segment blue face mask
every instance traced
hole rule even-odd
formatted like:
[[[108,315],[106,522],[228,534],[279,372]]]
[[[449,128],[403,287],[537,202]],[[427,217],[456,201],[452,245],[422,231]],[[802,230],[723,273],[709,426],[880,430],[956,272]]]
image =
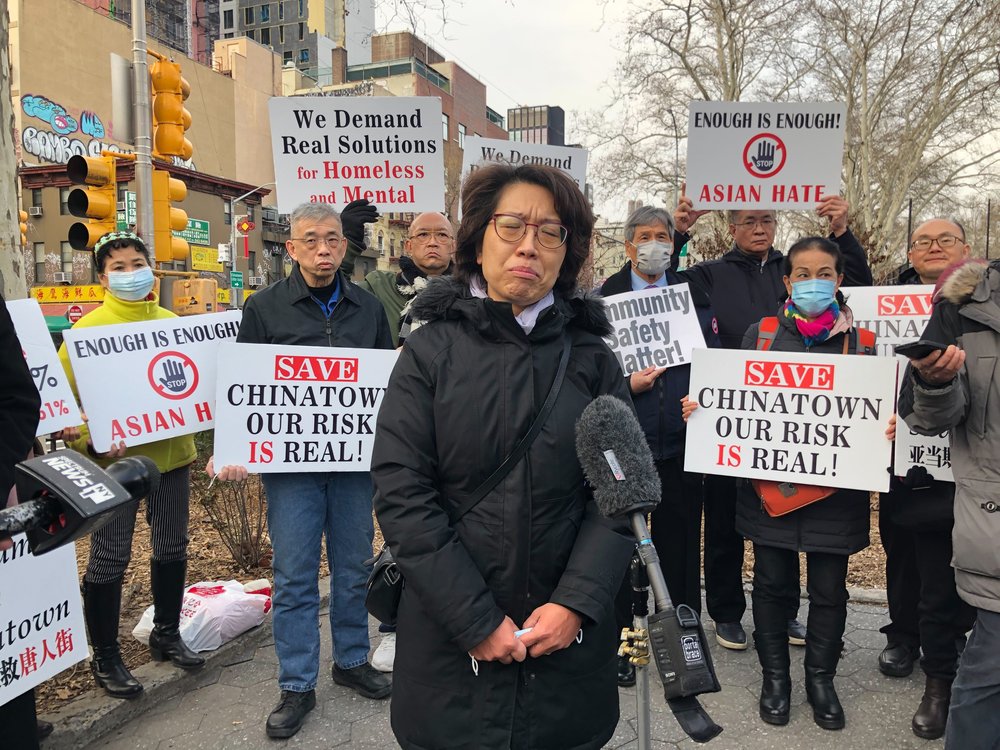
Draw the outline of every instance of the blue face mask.
[[[829,279],[811,279],[792,283],[792,290],[791,299],[796,308],[808,317],[814,317],[819,315],[832,305],[835,299],[836,285],[834,281]]]
[[[147,266],[136,270],[127,272],[107,272],[109,289],[114,296],[125,301],[138,301],[143,299],[152,291],[154,284],[154,276],[152,268]]]

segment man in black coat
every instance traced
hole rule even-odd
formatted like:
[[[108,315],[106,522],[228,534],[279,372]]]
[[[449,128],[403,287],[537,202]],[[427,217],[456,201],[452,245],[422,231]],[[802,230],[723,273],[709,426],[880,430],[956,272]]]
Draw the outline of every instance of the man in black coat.
[[[687,604],[697,612],[701,611],[700,562],[703,475],[683,471],[685,426],[681,415],[680,401],[688,392],[691,366],[687,364],[668,368],[649,367],[628,376],[629,391],[660,476],[662,491],[661,499],[652,515],[652,540],[660,555],[669,593],[675,604]],[[669,266],[673,248],[673,219],[665,209],[644,206],[634,210],[625,223],[625,249],[629,260],[621,270],[607,279],[600,290],[603,297],[684,283]],[[692,298],[706,344],[712,347],[719,347],[717,323],[705,295],[693,291]],[[619,627],[631,626],[632,593],[630,579],[626,576],[616,601],[616,613]],[[629,686],[635,683],[635,669],[626,656],[619,658],[619,685]]]
[[[772,247],[778,222],[774,210],[752,209],[727,212],[734,247],[719,259],[703,262],[679,272],[680,277],[706,294],[718,320],[718,331],[723,348],[740,349],[746,329],[764,317],[775,315],[786,294],[783,278],[783,254]],[[706,601],[709,614],[716,623],[717,640],[724,647],[741,650],[747,647],[746,634],[740,622],[746,608],[742,580],[744,541],[735,529],[736,481],[731,477],[706,475],[704,500]],[[839,196],[828,196],[819,203],[815,212],[830,221],[830,238],[838,245],[846,260],[844,286],[869,286],[873,281],[864,250],[848,227],[848,203]],[[689,239],[691,226],[707,211],[695,211],[691,199],[682,194],[674,214],[676,231],[674,236],[675,258]],[[796,645],[804,645],[805,629],[796,618],[796,612],[789,612],[789,641]]]
[[[9,313],[0,296],[0,499],[6,501],[15,480],[14,465],[29,456],[39,419],[40,397],[29,371]],[[0,723],[4,736],[3,745],[28,750],[38,749],[38,726],[36,720],[34,690],[29,690],[0,706]],[[0,537],[0,550],[10,546],[10,539]]]
[[[879,671],[890,677],[908,677],[923,647],[921,665],[926,677],[925,693],[911,723],[915,735],[928,739],[940,738],[945,731],[950,691],[957,670],[958,644],[972,625],[975,611],[958,596],[951,564],[955,484],[934,480],[923,466],[913,466],[904,477],[894,477],[889,492],[880,494],[879,530],[886,557],[886,575],[890,622],[880,630],[887,635],[887,644],[879,657]],[[896,284],[934,284],[945,269],[969,256],[970,248],[966,242],[964,228],[954,220],[937,218],[922,223],[912,233],[908,259],[911,266],[900,273]],[[912,402],[912,392],[904,388],[899,411],[904,414],[904,401]]]

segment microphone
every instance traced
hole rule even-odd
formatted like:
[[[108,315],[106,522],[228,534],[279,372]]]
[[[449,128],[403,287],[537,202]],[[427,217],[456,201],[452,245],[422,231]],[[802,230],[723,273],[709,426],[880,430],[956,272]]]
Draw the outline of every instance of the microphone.
[[[633,411],[623,400],[603,394],[587,405],[576,424],[576,450],[585,476],[593,491],[594,499],[602,515],[611,518],[628,517],[637,541],[637,553],[646,570],[655,605],[655,613],[648,617],[648,637],[669,706],[684,731],[697,742],[707,742],[723,731],[702,708],[695,696],[721,690],[700,620],[690,606],[682,604],[675,609],[646,522],[646,514],[658,504],[661,494],[661,484],[645,435]]]
[[[161,474],[152,459],[142,456],[128,457],[115,462],[105,470],[75,451],[65,449],[21,462],[15,467],[17,496],[26,500],[13,507],[0,510],[0,533],[10,535],[25,532],[32,555],[39,555],[93,532],[111,520],[122,507],[131,502],[136,502],[157,489]]]

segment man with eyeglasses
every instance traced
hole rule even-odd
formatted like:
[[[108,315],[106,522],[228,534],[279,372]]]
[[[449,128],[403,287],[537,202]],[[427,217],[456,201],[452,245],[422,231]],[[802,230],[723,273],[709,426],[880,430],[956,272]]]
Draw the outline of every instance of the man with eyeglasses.
[[[716,315],[722,348],[740,349],[746,328],[765,317],[774,315],[787,295],[783,280],[783,254],[773,247],[777,224],[775,211],[767,209],[728,210],[729,232],[734,242],[732,249],[718,259],[703,262],[679,272],[680,277],[706,294]],[[744,542],[735,529],[736,479],[731,477],[706,475],[704,500],[705,536],[704,564],[707,609],[716,626],[717,641],[726,648],[743,651],[749,645],[741,621],[746,608],[742,577]],[[817,205],[816,213],[829,221],[831,239],[838,245],[846,261],[844,286],[867,286],[872,284],[872,276],[864,250],[848,227],[848,204],[841,196],[828,196]],[[679,257],[680,251],[690,238],[689,232],[699,217],[708,211],[694,210],[691,198],[682,194],[675,212],[674,256]],[[788,612],[789,643],[805,646],[806,628],[797,620],[797,610]]]
[[[369,699],[383,699],[391,694],[391,680],[369,665],[368,614],[364,605],[368,569],[365,563],[373,551],[372,486],[369,472],[304,472],[298,473],[270,473],[262,476],[267,495],[268,527],[273,549],[274,594],[273,627],[279,667],[280,702],[267,718],[266,733],[270,738],[288,738],[297,733],[314,703],[320,656],[318,574],[322,539],[325,534],[331,574],[329,615],[334,647],[333,681]],[[339,214],[329,204],[302,204],[290,216],[291,237],[285,245],[294,262],[290,276],[248,298],[236,341],[248,343],[383,349],[393,348],[390,328],[381,304],[371,294],[350,283],[340,269],[347,247]],[[244,479],[248,472],[243,466],[224,466],[217,473],[220,480]]]
[[[417,215],[409,227],[408,236],[404,246],[406,254],[399,259],[399,273],[386,270],[373,270],[366,275],[360,286],[375,295],[383,305],[389,321],[394,344],[400,346],[413,327],[408,315],[409,304],[426,283],[428,278],[449,273],[454,252],[454,238],[451,223],[442,213],[426,212]]]
[[[878,660],[880,672],[891,677],[907,677],[923,649],[920,665],[925,674],[925,692],[911,723],[912,731],[921,738],[936,739],[945,733],[952,683],[956,675],[959,645],[974,622],[974,610],[959,597],[951,564],[955,484],[934,480],[923,466],[913,466],[904,477],[893,477],[889,492],[879,495],[879,529],[885,556],[889,623],[880,629],[888,641]],[[912,234],[908,257],[910,265],[899,273],[896,284],[935,284],[948,267],[970,256],[963,226],[952,219],[934,218],[919,225]],[[905,415],[913,393],[905,389],[900,398],[899,412]]]

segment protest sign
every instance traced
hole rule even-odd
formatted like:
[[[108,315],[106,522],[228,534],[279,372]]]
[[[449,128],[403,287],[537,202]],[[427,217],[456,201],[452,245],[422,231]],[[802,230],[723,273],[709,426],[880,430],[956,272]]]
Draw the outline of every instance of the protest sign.
[[[24,299],[6,303],[32,377],[41,398],[40,416],[36,436],[55,432],[67,427],[80,425],[82,421],[73,393],[58,356],[37,301],[33,299]]]
[[[329,203],[339,211],[352,200],[367,199],[383,212],[443,211],[445,193],[440,99],[434,97],[273,97],[269,103],[271,132],[279,212],[289,213],[301,203]]]
[[[931,317],[933,285],[900,285],[885,287],[845,287],[841,289],[847,297],[857,325],[876,332],[879,356],[899,357],[899,384],[901,388],[906,372],[907,358],[894,353],[894,346],[919,340]],[[935,480],[954,482],[950,457],[950,439],[947,431],[935,436],[921,435],[908,428],[904,421],[898,420],[894,456],[894,475],[905,476],[911,467],[922,465]]]
[[[103,453],[113,444],[123,440],[128,447],[210,429],[213,425],[217,353],[220,342],[236,339],[242,312],[234,311],[67,330],[64,337],[95,449]]]
[[[496,163],[518,166],[527,164],[551,166],[560,169],[576,181],[581,191],[585,190],[588,151],[582,148],[528,143],[485,138],[477,136],[467,136],[465,140],[461,178],[463,183],[466,176],[480,166]]]
[[[700,405],[688,420],[685,459],[686,471],[861,490],[888,490],[892,446],[884,434],[895,405],[896,362],[888,358],[813,353],[696,349],[693,354],[690,397]]]
[[[604,299],[606,311],[614,332],[605,339],[618,359],[624,373],[628,375],[651,366],[668,367],[691,363],[692,349],[706,347],[699,320],[692,301],[688,284],[679,284],[609,296]]]
[[[68,544],[36,557],[30,553],[25,535],[13,537],[13,546],[0,553],[0,663],[0,706],[88,657],[88,650],[77,571],[75,545]]]
[[[370,466],[376,420],[397,355],[396,351],[364,349],[225,343],[220,349],[220,365],[217,383],[217,424],[215,432],[214,465],[241,465],[256,473],[343,471],[367,471]]]
[[[839,194],[841,182],[841,167],[847,107],[838,103],[784,103],[690,102],[689,114],[686,189],[695,209],[772,209],[810,210],[825,197]]]

